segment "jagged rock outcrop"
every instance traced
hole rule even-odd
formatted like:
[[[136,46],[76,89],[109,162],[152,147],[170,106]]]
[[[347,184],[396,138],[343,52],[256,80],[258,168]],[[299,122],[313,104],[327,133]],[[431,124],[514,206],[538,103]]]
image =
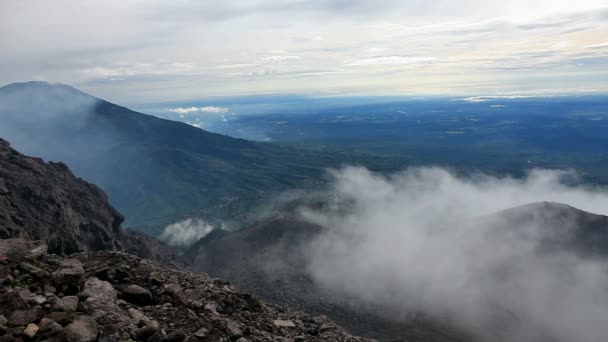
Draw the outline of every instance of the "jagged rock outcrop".
[[[110,205],[107,196],[100,188],[77,177],[63,163],[45,162],[41,159],[26,156],[11,148],[8,142],[0,138],[0,239],[19,238],[45,241],[50,253],[65,254],[80,252],[107,250],[121,250],[149,259],[168,263],[177,262],[178,257],[169,246],[137,230],[124,230],[119,227],[124,217]]]
[[[129,253],[140,257],[168,264],[173,264],[177,266],[183,266],[183,261],[171,247],[164,243],[138,230],[132,229],[124,229],[122,233],[121,239],[124,250]]]
[[[42,159],[25,156],[11,148],[7,141],[0,139],[0,238],[22,237],[27,239],[45,241],[51,253],[66,254],[88,251],[122,249],[120,240],[122,216],[111,207],[104,192],[96,186],[74,176],[64,163],[46,163]]]
[[[268,304],[238,290],[225,281],[211,278],[201,273],[182,272],[167,266],[120,252],[96,252],[75,254],[68,258],[47,254],[41,242],[25,242],[19,238],[0,241],[0,341],[210,341],[294,341],[366,341],[361,338],[351,336],[324,316],[314,317],[295,311]]]

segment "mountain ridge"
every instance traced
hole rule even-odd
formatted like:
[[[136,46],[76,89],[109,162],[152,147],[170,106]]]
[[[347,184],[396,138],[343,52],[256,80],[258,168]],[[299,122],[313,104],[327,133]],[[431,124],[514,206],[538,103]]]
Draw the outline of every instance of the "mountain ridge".
[[[267,143],[253,142],[209,132],[186,124],[139,113],[84,93],[70,86],[36,82],[8,84],[0,89],[0,118],[5,122],[0,128],[0,136],[9,139],[15,147],[27,154],[39,156],[47,160],[62,160],[79,176],[98,185],[108,193],[113,205],[125,214],[127,224],[157,236],[166,225],[190,216],[199,216],[216,223],[239,224],[256,202],[274,192],[319,182],[324,166],[331,164],[332,156],[306,151],[295,152],[292,148]]]

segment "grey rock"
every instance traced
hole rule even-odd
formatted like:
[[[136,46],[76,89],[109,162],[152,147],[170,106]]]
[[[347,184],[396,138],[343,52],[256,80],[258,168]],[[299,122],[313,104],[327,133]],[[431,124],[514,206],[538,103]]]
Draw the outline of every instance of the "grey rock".
[[[181,305],[186,305],[187,303],[187,299],[180,285],[176,284],[168,284],[164,286],[165,290],[166,293],[170,295],[174,302]]]
[[[91,342],[96,340],[98,335],[98,328],[97,324],[91,317],[87,316],[80,316],[66,327],[66,337],[67,341],[72,342]]]
[[[53,308],[57,310],[68,312],[74,312],[77,310],[78,304],[78,297],[76,296],[64,296],[64,297],[57,299],[57,300]]]
[[[93,299],[103,303],[111,304],[115,303],[117,297],[117,293],[112,284],[106,281],[100,280],[96,277],[92,277],[86,280],[84,285],[84,289],[81,293],[81,296],[86,297],[89,299]]]
[[[59,324],[53,320],[46,317],[41,319],[39,323],[39,327],[41,332],[51,331],[51,332],[63,330],[63,327]]]
[[[242,331],[238,323],[230,319],[226,321],[226,330],[230,338],[235,339],[241,336],[242,335]]]
[[[24,326],[30,323],[38,321],[42,316],[41,310],[37,308],[22,310],[18,310],[14,311],[9,315],[8,320],[8,325],[12,327],[19,326]]]
[[[274,320],[273,323],[275,326],[280,327],[294,327],[296,326],[294,322],[290,320]]]

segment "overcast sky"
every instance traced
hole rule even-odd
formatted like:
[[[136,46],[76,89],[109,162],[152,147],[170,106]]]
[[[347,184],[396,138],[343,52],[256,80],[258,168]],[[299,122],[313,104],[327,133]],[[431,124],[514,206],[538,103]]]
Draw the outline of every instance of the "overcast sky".
[[[507,1],[447,0],[308,0],[171,1],[149,0],[0,0],[0,84],[30,80],[41,80],[71,84],[105,98],[129,103],[193,99],[209,96],[260,93],[296,93],[330,95],[495,94],[605,92],[608,88],[608,0],[511,0]]]

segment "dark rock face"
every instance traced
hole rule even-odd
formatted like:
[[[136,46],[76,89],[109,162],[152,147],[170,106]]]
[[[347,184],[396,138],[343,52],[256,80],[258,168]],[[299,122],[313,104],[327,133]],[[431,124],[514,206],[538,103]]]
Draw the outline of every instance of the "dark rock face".
[[[25,156],[11,148],[7,141],[0,139],[0,239],[14,238],[18,237],[26,239],[19,243],[30,243],[25,240],[43,240],[51,253],[60,254],[105,250],[121,250],[149,259],[167,263],[178,263],[178,257],[169,246],[141,232],[134,230],[123,230],[119,227],[124,218],[109,203],[107,197],[103,191],[94,185],[74,176],[70,170],[62,163],[45,163],[42,159]]]
[[[295,311],[267,304],[238,290],[224,281],[211,278],[204,274],[184,272],[147,260],[119,252],[93,252],[77,254],[68,259],[55,255],[31,253],[42,245],[39,241],[30,245],[16,244],[21,247],[12,249],[12,255],[0,255],[0,274],[10,275],[0,288],[0,341],[205,341],[209,342],[230,341],[366,341],[361,338],[353,337],[325,317],[314,317]],[[34,272],[21,264],[26,260],[45,272]],[[53,277],[54,274],[72,274],[72,277]],[[11,245],[13,240],[1,240],[5,244]]]
[[[63,254],[88,251],[121,249],[120,236],[121,232],[120,227],[123,217],[109,205],[106,195],[99,188],[76,177],[72,173],[63,163],[46,163],[41,159],[24,156],[10,147],[9,143],[0,138],[0,239],[19,237],[32,240],[42,240],[48,244],[49,252]]]

